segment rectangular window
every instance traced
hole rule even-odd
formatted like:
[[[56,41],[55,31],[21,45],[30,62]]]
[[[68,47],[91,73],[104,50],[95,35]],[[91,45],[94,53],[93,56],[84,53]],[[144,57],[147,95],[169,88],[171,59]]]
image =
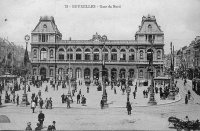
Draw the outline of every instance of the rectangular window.
[[[99,59],[99,54],[94,54],[94,61],[100,60]]]
[[[42,34],[42,42],[45,42],[45,34]]]
[[[73,60],[73,54],[67,54],[67,60]]]
[[[105,57],[105,61],[108,61],[108,54],[106,52]]]
[[[59,54],[59,60],[64,60],[64,55],[63,54]]]
[[[81,54],[76,54],[76,60],[81,60],[82,58],[81,59]]]
[[[132,61],[134,61],[134,54],[130,54],[129,56],[129,60]]]
[[[125,61],[126,59],[126,54],[121,54],[120,59],[121,61]]]
[[[111,60],[116,61],[117,61],[117,54],[111,54]]]
[[[85,54],[85,60],[90,60],[90,55],[89,54]]]
[[[48,42],[48,35],[46,35],[45,38],[45,42]]]

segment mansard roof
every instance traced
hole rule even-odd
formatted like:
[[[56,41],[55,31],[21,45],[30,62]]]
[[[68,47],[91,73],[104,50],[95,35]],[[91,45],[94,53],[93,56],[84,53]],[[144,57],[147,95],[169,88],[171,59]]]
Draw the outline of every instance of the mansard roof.
[[[57,25],[55,23],[54,17],[52,16],[43,16],[43,17],[41,16],[39,21],[37,25],[32,32],[33,33],[52,33],[61,34],[57,27]]]
[[[159,25],[157,24],[155,16],[147,15],[149,16],[143,16],[142,19],[141,26],[139,26],[139,30],[135,33],[138,34],[149,34],[147,33],[152,34],[164,34],[160,27],[161,26],[157,26]],[[151,27],[151,31],[149,30],[148,29],[149,25]]]

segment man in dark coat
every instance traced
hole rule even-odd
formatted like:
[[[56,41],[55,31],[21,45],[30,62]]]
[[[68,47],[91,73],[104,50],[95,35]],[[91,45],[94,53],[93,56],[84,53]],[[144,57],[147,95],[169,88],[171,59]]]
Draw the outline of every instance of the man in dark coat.
[[[126,106],[128,113],[128,115],[131,115],[131,112],[132,108],[130,102],[128,101]]]
[[[80,94],[78,94],[77,97],[77,104],[80,104]]]
[[[16,102],[17,100],[17,105],[19,105],[19,95],[17,93]]]
[[[62,100],[62,103],[66,102],[65,101],[65,97],[64,92],[61,96]]]
[[[102,110],[104,106],[104,102],[102,98],[100,102],[101,106],[101,108]]]
[[[41,127],[43,127],[43,123],[45,116],[42,112],[41,110],[40,113],[38,116],[38,120],[40,124]]]

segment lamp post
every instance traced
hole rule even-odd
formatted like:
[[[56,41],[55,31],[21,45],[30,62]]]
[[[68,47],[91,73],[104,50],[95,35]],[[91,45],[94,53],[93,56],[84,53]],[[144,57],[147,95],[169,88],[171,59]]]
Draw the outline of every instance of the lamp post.
[[[172,43],[170,44],[171,48],[171,69],[170,73],[171,75],[170,86],[170,90],[169,94],[168,99],[173,100],[175,100],[175,96],[174,85],[175,87],[174,82],[174,46],[173,48],[173,52],[172,49]]]
[[[28,73],[26,62],[28,62],[24,60],[25,72],[25,82],[24,93],[22,97],[21,107],[22,106],[27,106],[29,103],[27,98],[26,89],[27,75],[27,71]],[[27,45],[30,39],[30,36],[28,35],[25,36],[26,48],[24,57],[26,57],[26,53],[28,53],[27,49]]]
[[[148,103],[150,105],[156,105],[157,103],[155,99],[154,88],[154,83],[153,72],[154,74],[153,69],[153,49],[152,51],[153,45],[153,40],[149,41],[151,42],[151,49],[149,61],[150,71],[149,71],[151,76],[151,80],[150,91],[150,97]]]
[[[102,51],[102,57],[103,55],[102,60],[102,80],[103,92],[102,99],[104,103],[104,107],[108,107],[107,98],[106,88],[105,81],[106,74],[104,73],[106,73],[105,64],[105,55],[104,51],[105,47],[105,43],[107,39],[107,38],[104,34],[102,37],[103,46]]]

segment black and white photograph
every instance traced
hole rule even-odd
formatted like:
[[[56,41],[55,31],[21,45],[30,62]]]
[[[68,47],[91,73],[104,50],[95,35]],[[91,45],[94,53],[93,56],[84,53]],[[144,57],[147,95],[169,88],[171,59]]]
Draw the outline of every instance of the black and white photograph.
[[[200,0],[0,0],[0,130],[50,131],[63,130],[142,130],[185,131],[200,131],[200,125],[200,8]]]

